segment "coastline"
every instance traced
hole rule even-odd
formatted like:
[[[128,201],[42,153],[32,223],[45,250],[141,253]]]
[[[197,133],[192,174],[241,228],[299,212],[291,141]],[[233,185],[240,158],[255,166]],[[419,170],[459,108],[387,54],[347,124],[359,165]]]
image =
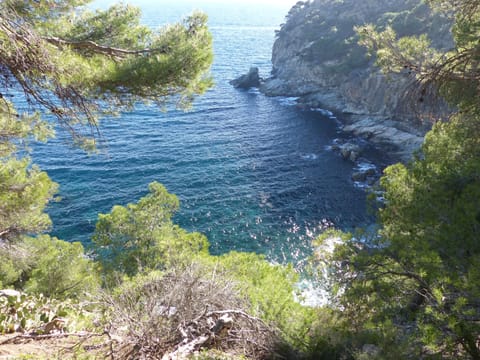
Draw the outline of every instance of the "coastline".
[[[367,140],[404,162],[408,162],[423,143],[423,138],[432,125],[431,116],[442,117],[449,110],[442,106],[436,107],[437,114],[431,114],[431,109],[421,97],[416,101],[415,91],[416,85],[415,75],[408,71],[385,74],[377,65],[375,59],[359,41],[360,37],[355,28],[369,23],[380,29],[390,26],[399,37],[426,34],[435,49],[448,49],[452,47],[451,20],[431,11],[416,0],[410,3],[397,0],[389,2],[374,1],[370,2],[358,2],[353,0],[335,1],[312,0],[308,2],[298,2],[287,14],[285,23],[280,26],[272,50],[272,66],[270,74],[260,84],[260,91],[268,96],[300,97],[299,103],[307,108],[321,108],[335,113],[342,122],[344,131]]]
[[[280,79],[272,77],[262,81],[259,90],[266,96],[273,97],[280,96],[289,98],[294,97],[298,98],[297,103],[299,107],[311,110],[328,111],[335,114],[340,124],[340,129],[346,133],[366,140],[386,152],[393,158],[405,163],[411,160],[414,153],[421,147],[425,135],[430,128],[429,124],[419,123],[413,123],[408,117],[403,122],[388,115],[368,112],[362,106],[355,106],[351,103],[336,89],[315,89],[308,86],[304,88],[295,87]]]

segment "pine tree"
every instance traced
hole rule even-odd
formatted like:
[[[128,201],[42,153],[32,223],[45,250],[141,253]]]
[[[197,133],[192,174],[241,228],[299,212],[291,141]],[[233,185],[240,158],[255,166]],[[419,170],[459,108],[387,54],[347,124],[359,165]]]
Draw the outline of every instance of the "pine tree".
[[[50,221],[43,210],[55,192],[56,186],[46,174],[31,164],[26,153],[28,140],[45,140],[54,135],[52,119],[71,134],[74,142],[88,149],[93,149],[97,138],[99,117],[130,109],[139,101],[164,105],[166,101],[175,101],[179,107],[188,107],[193,97],[204,92],[212,83],[208,71],[212,61],[212,40],[206,24],[207,19],[204,14],[194,13],[180,23],[166,26],[156,32],[141,24],[139,8],[121,4],[102,11],[89,11],[86,6],[90,0],[3,0],[0,6],[0,239],[10,241],[24,234],[36,234],[49,228]]]
[[[414,88],[412,101],[423,101],[432,98],[431,104],[436,105],[441,98],[449,104],[452,114],[448,121],[438,121],[427,135],[420,151],[410,164],[398,164],[387,168],[381,181],[385,202],[379,212],[379,230],[370,240],[351,238],[338,247],[329,266],[336,271],[337,289],[341,289],[339,300],[345,310],[345,314],[357,328],[367,329],[391,338],[393,330],[396,345],[406,341],[403,356],[480,359],[479,337],[480,333],[480,206],[480,85],[479,57],[480,51],[480,1],[467,0],[458,2],[431,1],[432,6],[455,19],[452,31],[456,47],[448,52],[440,52],[431,48],[425,36],[397,39],[392,29],[379,32],[371,25],[357,29],[364,43],[377,57],[377,63],[386,72],[398,72],[410,77]]]

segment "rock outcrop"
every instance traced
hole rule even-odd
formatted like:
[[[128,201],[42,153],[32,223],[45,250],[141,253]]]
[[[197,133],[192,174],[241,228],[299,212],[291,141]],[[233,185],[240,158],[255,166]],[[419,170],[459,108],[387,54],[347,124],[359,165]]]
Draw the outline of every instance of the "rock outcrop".
[[[299,1],[289,12],[286,23],[282,25],[275,42],[272,55],[272,76],[261,84],[261,89],[265,94],[273,96],[297,96],[305,106],[319,107],[343,114],[341,118],[345,121],[345,130],[367,138],[373,142],[391,145],[391,151],[406,159],[421,143],[428,126],[417,116],[419,112],[412,111],[412,100],[404,96],[411,82],[408,76],[396,75],[385,76],[375,65],[374,59],[366,57],[366,50],[357,44],[358,37],[353,28],[368,23],[374,23],[381,28],[390,24],[400,37],[426,33],[436,48],[450,48],[452,44],[449,20],[431,12],[428,6],[419,0],[393,0],[389,1],[377,0],[314,0],[309,2]]]
[[[251,67],[248,73],[239,77],[238,78],[231,81],[230,80],[230,84],[234,86],[236,88],[244,89],[248,89],[254,87],[259,87],[261,82],[261,79],[259,75],[259,71],[258,67]]]

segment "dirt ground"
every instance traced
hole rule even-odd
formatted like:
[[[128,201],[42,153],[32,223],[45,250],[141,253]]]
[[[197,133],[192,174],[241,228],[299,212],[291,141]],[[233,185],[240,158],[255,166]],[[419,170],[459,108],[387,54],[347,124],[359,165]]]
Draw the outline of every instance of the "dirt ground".
[[[83,359],[105,359],[105,352],[101,356],[98,347],[94,345],[100,343],[99,338],[92,338],[77,336],[59,336],[43,338],[34,337],[30,338],[23,337],[18,334],[4,335],[0,336],[0,360],[27,359]]]

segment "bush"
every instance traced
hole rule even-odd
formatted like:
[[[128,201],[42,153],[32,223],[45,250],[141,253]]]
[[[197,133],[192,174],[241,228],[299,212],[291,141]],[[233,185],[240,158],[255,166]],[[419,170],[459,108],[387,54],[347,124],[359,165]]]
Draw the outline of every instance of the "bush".
[[[77,298],[82,296],[86,293],[96,290],[99,286],[98,269],[92,260],[86,257],[82,244],[77,242],[71,243],[44,235],[35,238],[27,238],[25,241],[26,248],[34,259],[34,265],[28,280],[25,285],[25,290],[29,292],[38,294],[42,293],[47,296],[58,298]]]
[[[165,273],[153,272],[135,277],[119,286],[111,295],[106,295],[104,301],[107,306],[110,320],[107,327],[111,329],[112,334],[124,340],[114,351],[118,356],[132,358],[157,358],[170,354],[172,358],[189,355],[200,349],[204,351],[215,350],[220,354],[228,353],[230,358],[236,355],[245,355],[253,359],[264,358],[273,348],[278,338],[274,330],[258,318],[248,314],[249,302],[237,289],[237,284],[222,274],[194,261],[190,266],[180,271],[173,269]]]
[[[44,235],[33,238],[27,238],[20,239],[14,244],[5,244],[1,247],[0,256],[0,282],[3,287],[11,286],[35,294],[43,294],[50,297],[65,298],[77,298],[83,296],[87,292],[95,290],[99,285],[97,268],[93,262],[85,256],[83,246],[79,243],[71,243]]]
[[[124,275],[134,276],[138,273],[154,270],[164,270],[180,263],[188,263],[195,255],[208,253],[208,242],[205,236],[198,233],[190,233],[173,224],[171,218],[178,209],[179,205],[178,199],[175,195],[168,193],[164,186],[155,182],[149,185],[150,192],[136,203],[125,206],[114,206],[110,214],[100,214],[93,238],[95,252],[97,256],[97,260],[101,263],[106,285],[117,284]]]
[[[25,274],[29,272],[29,269],[33,266],[32,261],[22,242],[18,244],[13,244],[9,242],[0,242],[0,288],[5,288],[9,287],[20,288],[22,287],[22,280],[24,280]]]
[[[300,292],[296,285],[300,279],[291,265],[275,265],[268,262],[264,256],[252,253],[232,252],[221,256],[205,258],[204,262],[209,262],[213,269],[227,278],[234,279],[236,287],[242,296],[249,300],[249,312],[253,315],[263,319],[270,326],[277,328],[280,332],[284,347],[282,351],[291,351],[291,349],[306,350],[306,346],[310,328],[315,316],[315,310],[301,305],[298,300],[300,296]]]
[[[70,300],[60,301],[48,298],[42,295],[28,295],[20,293],[16,294],[12,291],[8,293],[4,291],[0,295],[0,334],[19,332],[24,332],[37,335],[59,332],[71,331],[83,328],[84,325],[90,323],[90,313],[80,304]]]

